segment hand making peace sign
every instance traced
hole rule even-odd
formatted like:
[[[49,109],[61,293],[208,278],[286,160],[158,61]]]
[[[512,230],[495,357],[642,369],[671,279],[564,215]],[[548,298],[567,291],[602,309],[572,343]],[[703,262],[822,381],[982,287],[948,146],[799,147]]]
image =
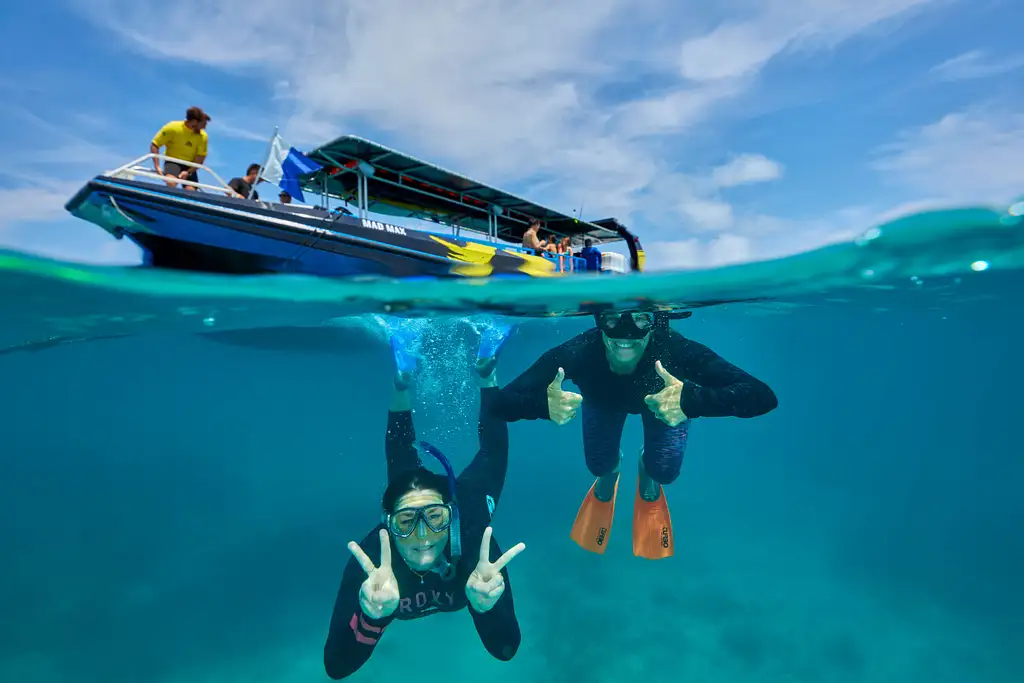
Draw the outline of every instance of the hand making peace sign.
[[[348,542],[348,548],[367,575],[360,589],[359,600],[361,608],[366,615],[375,619],[388,617],[397,609],[400,599],[399,587],[391,565],[391,546],[387,530],[380,529],[381,565],[377,568],[356,542]]]
[[[505,589],[505,582],[501,570],[527,547],[522,542],[505,552],[499,559],[492,563],[489,559],[490,546],[492,537],[492,529],[489,525],[484,531],[481,542],[479,559],[478,563],[468,579],[465,590],[467,598],[472,608],[479,613],[483,613],[493,608],[502,595]]]

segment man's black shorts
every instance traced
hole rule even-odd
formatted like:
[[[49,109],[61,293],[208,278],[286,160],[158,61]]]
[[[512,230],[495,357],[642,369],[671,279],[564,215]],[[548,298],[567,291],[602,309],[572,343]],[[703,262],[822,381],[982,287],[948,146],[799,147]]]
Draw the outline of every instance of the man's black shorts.
[[[163,171],[165,175],[174,175],[175,177],[179,176],[181,172],[191,168],[191,173],[184,179],[196,182],[198,182],[198,168],[187,166],[186,165],[171,161],[165,161]]]

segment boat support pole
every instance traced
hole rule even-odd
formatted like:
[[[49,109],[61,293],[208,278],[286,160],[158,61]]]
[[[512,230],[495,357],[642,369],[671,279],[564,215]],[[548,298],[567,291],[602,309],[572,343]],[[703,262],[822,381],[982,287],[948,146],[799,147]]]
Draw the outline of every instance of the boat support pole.
[[[498,217],[503,211],[502,207],[492,204],[488,205],[488,228],[489,236],[496,242],[498,238]]]
[[[357,176],[357,189],[359,210],[361,219],[366,219],[368,214],[368,177],[374,175],[375,171],[372,166],[360,160],[354,170]]]

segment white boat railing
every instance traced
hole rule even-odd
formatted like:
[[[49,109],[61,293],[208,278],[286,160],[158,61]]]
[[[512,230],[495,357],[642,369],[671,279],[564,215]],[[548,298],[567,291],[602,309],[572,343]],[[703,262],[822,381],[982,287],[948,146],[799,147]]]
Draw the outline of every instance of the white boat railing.
[[[111,171],[105,172],[107,176],[130,180],[134,180],[138,176],[148,178],[165,183],[172,182],[177,185],[185,185],[199,189],[228,194],[233,196],[237,193],[212,169],[204,164],[200,164],[171,157],[161,154],[148,153]],[[177,164],[203,170],[211,175],[220,183],[220,187],[204,183],[172,177],[156,172],[152,167],[146,168],[142,163],[154,159],[171,162]]]

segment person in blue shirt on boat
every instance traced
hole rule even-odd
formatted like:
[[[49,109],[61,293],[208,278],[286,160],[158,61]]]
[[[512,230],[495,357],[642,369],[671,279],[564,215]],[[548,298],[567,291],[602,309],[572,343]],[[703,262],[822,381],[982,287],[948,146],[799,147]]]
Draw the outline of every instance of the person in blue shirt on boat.
[[[352,555],[343,573],[324,649],[324,669],[331,679],[343,679],[363,667],[393,622],[416,619],[441,612],[456,612],[468,607],[481,642],[492,656],[506,662],[517,653],[521,639],[506,565],[526,548],[522,542],[503,553],[492,535],[491,518],[501,497],[507,470],[508,424],[494,416],[489,406],[499,392],[495,375],[497,353],[510,330],[500,327],[484,329],[475,370],[479,377],[481,403],[479,423],[480,451],[457,478],[444,455],[432,445],[416,440],[408,391],[416,361],[406,351],[408,341],[401,329],[391,332],[397,367],[385,441],[388,484],[381,502],[382,521],[359,543],[347,544]],[[425,468],[420,458],[424,453],[439,461],[448,475],[439,475]],[[404,640],[414,648],[420,640]],[[429,626],[420,635],[431,634]]]
[[[584,260],[586,265],[585,269],[588,271],[599,271],[601,268],[601,251],[594,247],[592,238],[586,238],[584,242],[584,248],[576,255]]]
[[[640,414],[643,420],[644,444],[640,452],[633,516],[633,553],[641,558],[662,559],[674,553],[674,537],[664,488],[679,476],[692,420],[701,417],[752,417],[764,415],[777,407],[777,398],[769,386],[717,355],[713,350],[670,329],[668,312],[607,310],[594,314],[597,326],[544,353],[532,366],[501,390],[500,395],[490,405],[499,417],[508,421],[546,419],[563,426],[582,410],[583,449],[587,465],[595,480],[581,506],[570,537],[584,549],[604,554],[612,527],[622,456],[619,444],[627,415]],[[561,383],[568,378],[580,388],[579,394],[564,390]]]

